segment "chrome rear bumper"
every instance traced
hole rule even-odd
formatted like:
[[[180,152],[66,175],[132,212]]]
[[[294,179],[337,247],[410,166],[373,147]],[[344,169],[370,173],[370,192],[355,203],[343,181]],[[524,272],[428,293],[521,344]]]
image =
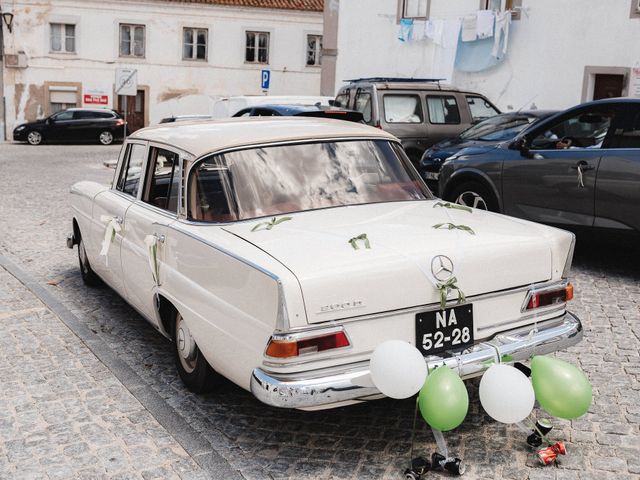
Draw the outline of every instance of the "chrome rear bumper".
[[[369,372],[369,361],[333,367],[334,368],[284,375],[266,372],[257,367],[253,372],[250,387],[254,396],[268,405],[287,408],[300,408],[305,409],[326,408],[381,397],[380,393],[371,382]],[[464,379],[480,375],[495,362],[510,363],[527,361],[534,355],[548,354],[574,345],[582,339],[583,331],[580,320],[569,311],[561,316],[541,323],[535,329],[531,325],[499,333],[491,340],[479,343],[453,356],[446,357],[432,356],[425,358],[429,370],[443,364],[453,369]]]

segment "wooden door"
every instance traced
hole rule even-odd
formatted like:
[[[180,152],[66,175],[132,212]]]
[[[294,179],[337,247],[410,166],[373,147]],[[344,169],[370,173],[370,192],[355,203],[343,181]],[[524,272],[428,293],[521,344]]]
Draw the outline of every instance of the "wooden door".
[[[623,89],[624,77],[623,75],[609,74],[595,74],[595,80],[593,100],[605,99],[608,98],[621,97]]]
[[[129,95],[126,102],[127,110],[127,115],[126,115],[128,127],[128,133],[131,133],[145,126],[145,94],[144,90],[137,90],[137,95],[134,97]],[[118,99],[118,104],[119,108],[118,111],[124,118],[124,113],[125,97],[119,94]]]

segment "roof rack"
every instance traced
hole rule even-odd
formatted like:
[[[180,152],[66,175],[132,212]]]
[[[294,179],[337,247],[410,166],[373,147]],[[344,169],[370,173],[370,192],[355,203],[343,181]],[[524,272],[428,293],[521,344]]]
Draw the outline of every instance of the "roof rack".
[[[446,79],[441,78],[417,78],[387,77],[367,77],[363,78],[349,79],[343,81],[345,82],[354,82],[367,81],[371,82],[404,83],[422,83],[426,82],[433,83],[438,83]]]

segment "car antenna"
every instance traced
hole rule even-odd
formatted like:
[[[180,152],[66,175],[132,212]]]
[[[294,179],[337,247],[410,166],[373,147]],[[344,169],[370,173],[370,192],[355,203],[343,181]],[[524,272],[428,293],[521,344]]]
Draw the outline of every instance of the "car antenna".
[[[515,113],[517,114],[521,112],[524,108],[524,107],[535,99],[540,94],[536,94],[522,105]]]

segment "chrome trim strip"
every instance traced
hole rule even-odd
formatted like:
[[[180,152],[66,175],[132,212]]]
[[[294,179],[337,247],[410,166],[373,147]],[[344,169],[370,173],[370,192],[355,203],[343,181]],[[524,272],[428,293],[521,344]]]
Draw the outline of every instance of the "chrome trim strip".
[[[440,310],[440,303],[432,303],[423,305],[376,313],[350,317],[341,318],[324,322],[318,322],[309,325],[321,326],[331,322],[339,322],[342,324],[359,321],[365,321],[399,315],[412,314],[431,311]],[[562,282],[554,281],[547,281],[545,282],[535,283],[525,286],[517,287],[512,289],[497,291],[466,298],[466,303],[472,303],[481,300],[514,294],[527,291],[537,285],[542,287],[555,285]],[[453,307],[458,305],[456,299],[447,301],[446,308]],[[301,327],[292,327],[291,332],[309,329],[308,325]],[[518,320],[510,320],[512,322]]]
[[[278,293],[278,307],[276,321],[276,327],[275,332],[282,332],[286,331],[290,329],[290,324],[284,291],[282,282],[278,277],[277,281]],[[265,350],[266,353],[266,347]]]
[[[167,226],[167,227],[215,249],[261,272],[273,279],[280,282],[280,278],[272,272],[253,262],[209,241],[205,240],[198,236],[190,232],[179,227],[180,222],[175,222]]]
[[[312,371],[301,372],[294,374],[281,374],[273,373],[257,368],[253,371],[250,382],[250,390],[256,398],[268,405],[285,408],[327,408],[339,404],[360,402],[381,395],[370,379],[369,360],[360,362]],[[563,315],[537,325],[521,327],[498,334],[492,339],[459,352],[447,357],[432,356],[425,359],[429,371],[443,364],[453,369],[464,379],[480,375],[492,365],[496,363],[510,363],[527,361],[534,355],[544,355],[574,345],[583,339],[583,330],[580,320],[573,314],[567,312]]]

